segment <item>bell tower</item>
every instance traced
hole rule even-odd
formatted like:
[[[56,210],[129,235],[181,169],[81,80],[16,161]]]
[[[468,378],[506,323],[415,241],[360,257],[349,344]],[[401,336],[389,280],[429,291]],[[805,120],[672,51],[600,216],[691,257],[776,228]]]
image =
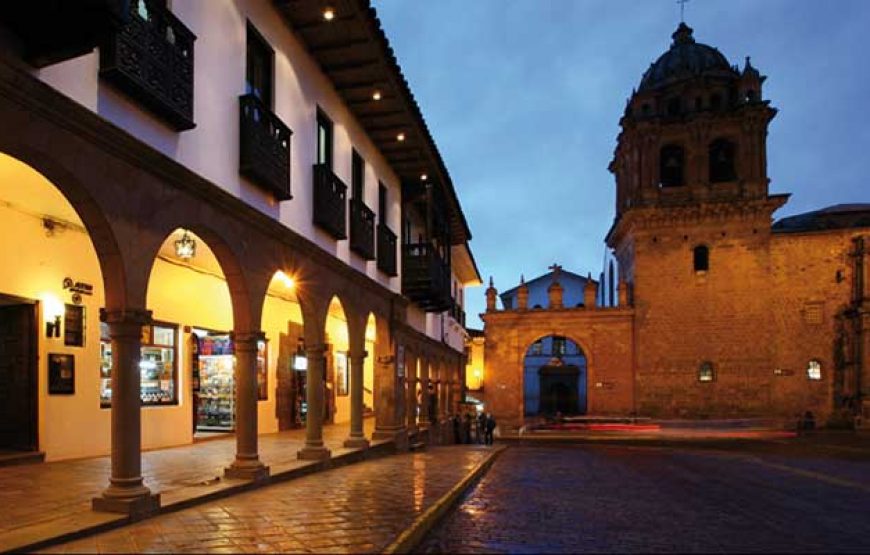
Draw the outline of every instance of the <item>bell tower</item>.
[[[768,372],[772,359],[770,343],[759,330],[772,329],[759,286],[769,282],[772,263],[770,253],[772,213],[786,202],[788,195],[769,195],[766,156],[767,128],[777,112],[763,96],[764,78],[747,58],[743,69],[731,65],[721,51],[696,41],[692,29],[682,22],[672,35],[671,47],[648,68],[626,106],[614,156],[609,168],[616,179],[616,218],[605,240],[615,254],[635,310],[636,364],[639,412],[646,414],[673,414],[676,406],[688,416],[705,411],[729,413],[728,401],[742,386],[746,372]],[[754,410],[753,403],[764,404],[760,399],[744,402],[748,412]]]
[[[606,241],[615,250],[622,266],[631,265],[623,244],[629,221],[636,214],[649,214],[651,210],[682,213],[691,208],[702,213],[714,205],[726,203],[734,209],[762,210],[767,217],[786,200],[784,196],[769,197],[766,154],[767,127],[777,112],[763,96],[762,86],[765,80],[747,56],[743,69],[730,65],[725,56],[715,48],[696,42],[691,27],[682,22],[672,36],[672,45],[645,72],[637,89],[633,91],[620,122],[621,130],[610,169],[616,180],[616,219]],[[631,267],[625,275],[631,279]]]

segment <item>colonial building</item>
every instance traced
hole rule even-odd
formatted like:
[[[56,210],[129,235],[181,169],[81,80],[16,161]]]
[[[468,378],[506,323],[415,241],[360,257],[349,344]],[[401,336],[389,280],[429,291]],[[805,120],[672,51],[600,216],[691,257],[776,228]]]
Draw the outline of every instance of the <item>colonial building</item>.
[[[523,356],[540,337],[553,334],[573,340],[587,357],[588,413],[603,414],[691,417],[774,416],[790,418],[809,410],[823,420],[870,422],[870,205],[841,205],[773,222],[773,213],[787,202],[788,194],[769,194],[766,152],[767,127],[777,112],[763,96],[764,77],[747,59],[742,69],[732,66],[720,51],[695,41],[692,29],[682,23],[673,35],[673,45],[650,66],[628,102],[610,169],[616,178],[616,218],[605,240],[617,260],[617,303],[600,302],[613,296],[588,287],[582,308],[563,301],[562,287],[550,286],[550,303],[544,311],[529,307],[527,285],[501,310],[496,309],[496,289],[487,290],[485,398],[501,422],[519,423],[525,411]]]
[[[111,477],[95,508],[131,512],[152,510],[158,499],[141,483],[140,450],[190,443],[201,434],[236,433],[237,457],[227,461],[227,475],[258,480],[270,471],[258,455],[258,434],[305,426],[307,442],[299,458],[329,458],[321,436],[324,421],[347,426],[348,447],[366,448],[363,415],[374,416],[374,437],[398,442],[436,427],[460,398],[464,382],[464,289],[481,281],[468,244],[471,237],[454,185],[369,1],[100,0],[5,2],[0,9],[0,386],[0,450],[34,450],[53,460],[112,453]],[[418,395],[423,406],[436,394],[436,414],[417,410]]]

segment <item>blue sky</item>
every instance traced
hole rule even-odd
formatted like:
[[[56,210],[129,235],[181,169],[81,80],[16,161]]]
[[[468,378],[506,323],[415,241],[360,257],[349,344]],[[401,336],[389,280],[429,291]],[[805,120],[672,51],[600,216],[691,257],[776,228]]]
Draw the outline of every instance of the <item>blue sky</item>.
[[[626,101],[649,65],[670,46],[670,37],[680,20],[675,0],[373,0],[379,16],[454,181],[473,233],[472,248],[485,280],[492,274],[500,292],[515,286],[522,272],[529,278],[543,273],[554,261],[577,273],[599,273],[605,248],[603,238],[613,220],[615,183],[607,169],[619,130],[618,122]],[[719,48],[733,64],[743,66],[745,55],[767,78],[763,93],[780,112],[769,127],[768,170],[772,193],[793,193],[790,202],[775,215],[781,217],[843,202],[870,202],[867,166],[870,149],[870,0],[693,0],[686,6],[686,20],[698,41]],[[468,326],[483,326],[476,315],[484,309],[484,287],[467,291]]]

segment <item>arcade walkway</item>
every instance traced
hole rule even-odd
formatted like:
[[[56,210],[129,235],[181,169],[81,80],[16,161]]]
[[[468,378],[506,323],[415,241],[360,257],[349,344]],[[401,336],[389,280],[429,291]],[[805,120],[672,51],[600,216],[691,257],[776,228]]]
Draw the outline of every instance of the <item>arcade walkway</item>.
[[[17,466],[0,467],[0,552],[94,526],[110,525],[126,518],[121,515],[91,511],[91,499],[101,493],[109,481],[111,457],[102,457]],[[234,435],[178,447],[142,452],[142,469],[145,483],[153,492],[161,494],[161,507],[190,504],[194,499],[211,496],[216,497],[248,487],[249,481],[224,479],[222,470],[234,460],[236,446]],[[297,451],[304,446],[305,429],[258,436],[261,460],[269,466],[273,478],[286,478],[324,467],[322,463],[297,460]],[[341,446],[349,433],[349,423],[324,426],[324,442],[331,451],[334,463],[353,462],[361,458],[358,449],[346,449]],[[372,442],[372,449],[389,453],[391,446],[388,442]],[[364,420],[365,435],[369,438],[374,427],[374,418]]]

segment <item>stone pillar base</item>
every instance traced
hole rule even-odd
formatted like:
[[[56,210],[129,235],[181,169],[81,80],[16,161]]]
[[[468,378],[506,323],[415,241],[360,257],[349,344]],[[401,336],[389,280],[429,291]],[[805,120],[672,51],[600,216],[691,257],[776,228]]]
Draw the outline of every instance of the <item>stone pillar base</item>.
[[[92,509],[95,511],[124,514],[129,516],[132,520],[140,520],[159,513],[160,509],[160,494],[149,494],[151,493],[139,497],[121,498],[99,496],[92,499]]]
[[[323,446],[305,446],[297,452],[297,460],[303,460],[316,461],[329,459],[331,456],[331,451],[327,448]]]
[[[270,468],[258,462],[258,464],[238,464],[235,462],[230,466],[224,469],[224,477],[230,479],[236,479],[247,480],[257,482],[268,480],[270,473]]]
[[[345,448],[360,449],[368,449],[371,443],[364,437],[350,437],[345,440],[343,445]]]

